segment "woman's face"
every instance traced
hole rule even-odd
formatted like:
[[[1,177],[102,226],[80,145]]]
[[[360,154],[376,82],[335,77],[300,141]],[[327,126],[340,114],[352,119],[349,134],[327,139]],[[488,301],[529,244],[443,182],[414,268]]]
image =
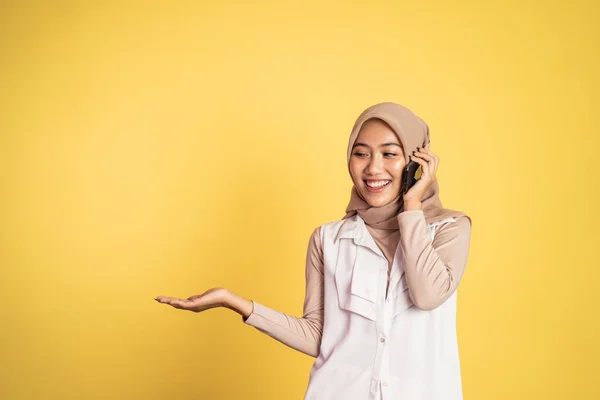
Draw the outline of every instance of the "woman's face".
[[[393,201],[400,193],[403,170],[406,164],[403,149],[399,140],[392,129],[384,121],[377,119],[370,119],[363,124],[353,147],[350,159],[349,168],[354,185],[365,200],[373,207],[381,207]],[[381,186],[382,182],[386,185]]]

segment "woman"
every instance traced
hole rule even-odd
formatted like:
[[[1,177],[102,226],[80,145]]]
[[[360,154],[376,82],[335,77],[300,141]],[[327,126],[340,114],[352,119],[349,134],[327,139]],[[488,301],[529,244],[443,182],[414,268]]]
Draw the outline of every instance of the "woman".
[[[306,262],[306,290],[303,317],[291,316],[230,292],[224,288],[215,288],[187,299],[159,296],[156,300],[174,307],[198,312],[220,306],[230,308],[243,316],[243,321],[289,346],[316,358],[311,370],[305,400],[339,399],[344,400],[390,399],[417,400],[462,400],[462,390],[456,330],[456,290],[464,272],[470,244],[471,220],[466,214],[442,207],[436,175],[439,159],[430,149],[429,128],[417,115],[401,105],[388,102],[369,107],[357,119],[351,133],[347,151],[348,169],[354,185],[346,214],[341,220],[324,224],[314,230],[309,241]],[[421,165],[421,178],[402,195],[403,169],[411,160]]]

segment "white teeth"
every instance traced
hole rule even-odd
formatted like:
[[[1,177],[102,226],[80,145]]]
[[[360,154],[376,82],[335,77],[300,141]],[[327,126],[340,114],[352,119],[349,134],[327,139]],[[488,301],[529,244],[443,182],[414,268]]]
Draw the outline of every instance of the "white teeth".
[[[367,185],[367,186],[375,188],[381,187],[386,185],[392,181],[372,181],[374,182],[365,181]]]

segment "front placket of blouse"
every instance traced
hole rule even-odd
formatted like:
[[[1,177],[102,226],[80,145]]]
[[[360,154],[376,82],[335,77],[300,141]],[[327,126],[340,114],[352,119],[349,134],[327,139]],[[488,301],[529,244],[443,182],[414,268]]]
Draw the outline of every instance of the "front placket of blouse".
[[[380,389],[382,387],[384,399],[389,383],[390,363],[387,343],[391,324],[395,309],[396,302],[392,300],[398,295],[393,289],[394,284],[398,282],[401,272],[398,265],[397,248],[392,265],[388,292],[386,296],[388,261],[368,231],[362,219],[356,218],[359,225],[354,242],[364,248],[356,250],[362,252],[372,252],[380,258],[374,265],[356,265],[363,269],[366,274],[375,272],[377,276],[376,319],[375,323],[377,335],[377,348],[371,381],[371,398],[378,398]],[[353,283],[373,282],[373,280],[362,279],[354,274]],[[362,256],[365,261],[370,258],[374,261],[371,256],[363,253]],[[376,272],[371,268],[377,268]]]
[[[403,267],[401,263],[402,256],[399,252],[400,243],[398,243],[394,256],[390,274],[389,286],[386,293],[388,261],[368,231],[362,218],[357,218],[358,226],[354,240],[355,244],[363,247],[362,251],[372,252],[380,258],[375,265],[362,265],[364,273],[373,273],[372,268],[377,268],[377,286],[376,316],[377,348],[371,382],[370,398],[378,398],[385,399],[389,397],[390,357],[387,344],[389,339],[389,334],[393,319],[397,314],[412,306],[408,293],[408,288],[403,277]],[[433,241],[436,226],[446,222],[454,222],[454,218],[450,217],[442,221],[428,224],[430,237]],[[355,275],[352,280],[354,284],[361,282],[365,283],[373,280],[361,278]],[[374,254],[368,256],[363,254],[365,260]]]

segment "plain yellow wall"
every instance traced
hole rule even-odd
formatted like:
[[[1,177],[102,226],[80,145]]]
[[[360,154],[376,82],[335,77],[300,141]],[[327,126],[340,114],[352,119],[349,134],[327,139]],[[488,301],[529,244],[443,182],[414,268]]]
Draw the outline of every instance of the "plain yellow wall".
[[[354,120],[365,107],[381,101],[395,101],[410,107],[430,125],[433,150],[441,159],[437,174],[444,206],[466,212],[474,222],[467,271],[459,289],[458,329],[465,400],[600,399],[598,360],[600,356],[598,309],[598,204],[599,6],[595,1],[544,2],[327,2],[83,2],[3,1],[0,6],[0,263],[0,399],[301,399],[313,360],[242,323],[240,316],[223,308],[196,314],[161,305],[152,300],[157,295],[189,296],[219,285],[281,311],[301,315],[304,290],[304,264],[309,235],[316,226],[342,218],[352,188],[345,162],[347,140]]]

